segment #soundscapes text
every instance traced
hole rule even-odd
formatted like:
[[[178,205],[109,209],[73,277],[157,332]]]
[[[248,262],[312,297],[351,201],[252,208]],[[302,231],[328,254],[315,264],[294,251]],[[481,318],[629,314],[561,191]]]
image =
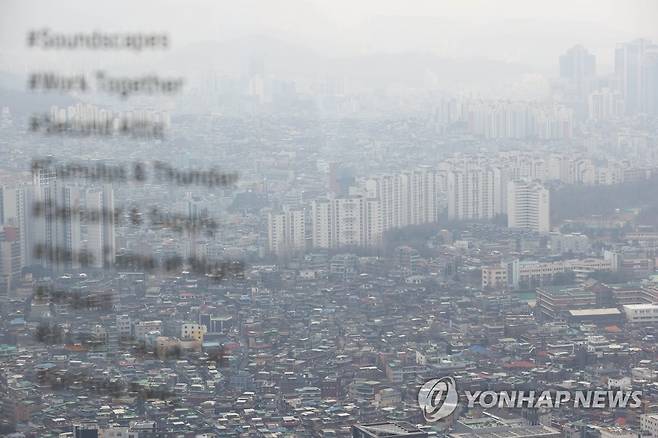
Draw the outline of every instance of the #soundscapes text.
[[[138,33],[111,33],[95,31],[91,33],[76,33],[72,34],[54,33],[48,28],[30,31],[27,35],[27,44],[30,48],[53,49],[66,49],[71,50],[78,49],[101,50],[111,49],[116,50],[130,50],[138,52],[144,49],[169,49],[169,38],[167,34],[163,33],[154,33],[150,34]]]

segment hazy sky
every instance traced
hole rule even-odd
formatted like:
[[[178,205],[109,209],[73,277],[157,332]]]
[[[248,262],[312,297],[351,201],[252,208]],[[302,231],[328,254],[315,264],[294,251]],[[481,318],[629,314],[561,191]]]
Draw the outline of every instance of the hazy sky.
[[[547,1],[505,0],[244,0],[225,1],[220,0],[0,0],[0,69],[21,71],[44,59],[43,51],[25,50],[25,38],[28,30],[46,26],[59,31],[168,31],[176,49],[197,41],[223,41],[254,35],[273,37],[308,47],[333,56],[386,52],[425,51],[452,57],[485,57],[547,68],[556,64],[556,56],[575,43],[583,43],[597,55],[604,70],[610,67],[614,43],[642,36],[658,40],[658,0],[598,0],[594,1],[554,0]]]

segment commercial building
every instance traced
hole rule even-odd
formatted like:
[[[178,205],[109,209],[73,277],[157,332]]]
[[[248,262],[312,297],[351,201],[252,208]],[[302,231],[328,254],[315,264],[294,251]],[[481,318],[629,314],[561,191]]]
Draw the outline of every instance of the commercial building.
[[[573,309],[568,311],[567,314],[568,320],[573,323],[587,323],[603,325],[615,325],[623,322],[623,314],[618,308],[598,308],[596,309]]]
[[[628,322],[635,324],[651,324],[658,323],[658,304],[629,304],[621,306]]]
[[[586,309],[596,307],[596,296],[592,291],[576,286],[564,286],[542,287],[536,289],[536,310],[539,315],[552,319],[567,315],[569,310],[580,309]]]
[[[482,268],[482,287],[491,289],[510,288],[517,289],[522,287],[527,288],[551,284],[562,274],[573,273],[574,280],[583,279],[590,273],[600,271],[614,271],[614,263],[611,259],[586,258],[584,259],[573,259],[550,262],[528,261],[522,261],[517,259],[510,261],[504,261],[497,265]]]
[[[181,327],[181,339],[186,340],[191,340],[203,341],[204,336],[207,331],[207,327],[205,325],[194,323],[184,323]]]
[[[486,438],[494,436],[498,438],[558,438],[562,436],[559,430],[547,426],[537,425],[532,426],[509,427],[499,428],[485,428],[482,430],[475,430],[471,432],[457,433],[451,433],[447,436],[450,438]]]
[[[383,422],[381,423],[377,423],[352,426],[352,438],[393,438],[397,437],[412,438],[424,438],[428,436],[427,433],[406,422]]]
[[[481,284],[483,289],[500,289],[509,287],[510,285],[508,281],[509,277],[507,264],[503,266],[491,266],[482,268],[482,280]]]

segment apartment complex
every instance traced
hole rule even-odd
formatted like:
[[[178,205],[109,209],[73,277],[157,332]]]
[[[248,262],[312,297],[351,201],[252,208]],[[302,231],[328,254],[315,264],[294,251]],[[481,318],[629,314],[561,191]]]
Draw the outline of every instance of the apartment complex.
[[[58,182],[54,176],[49,176],[46,172],[40,171],[35,175],[33,184],[0,188],[0,222],[17,228],[19,239],[21,267],[29,266],[40,261],[57,271],[80,268],[82,266],[100,268],[114,264],[116,222],[113,189],[109,185],[98,187],[65,184]],[[40,254],[35,254],[35,247],[41,248]]]

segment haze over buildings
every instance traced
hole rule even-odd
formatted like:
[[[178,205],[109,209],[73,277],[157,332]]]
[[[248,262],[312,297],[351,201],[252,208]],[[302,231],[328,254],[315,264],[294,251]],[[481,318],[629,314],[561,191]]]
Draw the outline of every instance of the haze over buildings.
[[[125,2],[9,0],[0,4],[0,435],[14,438],[419,437],[655,437],[658,411],[658,197],[658,6],[654,1],[431,1],[211,0]],[[642,396],[637,406],[496,406],[482,396],[470,408],[466,391],[497,394],[523,391]],[[451,406],[435,381],[452,382],[461,396],[453,411],[437,421],[425,407]],[[433,386],[423,406],[424,385]]]

